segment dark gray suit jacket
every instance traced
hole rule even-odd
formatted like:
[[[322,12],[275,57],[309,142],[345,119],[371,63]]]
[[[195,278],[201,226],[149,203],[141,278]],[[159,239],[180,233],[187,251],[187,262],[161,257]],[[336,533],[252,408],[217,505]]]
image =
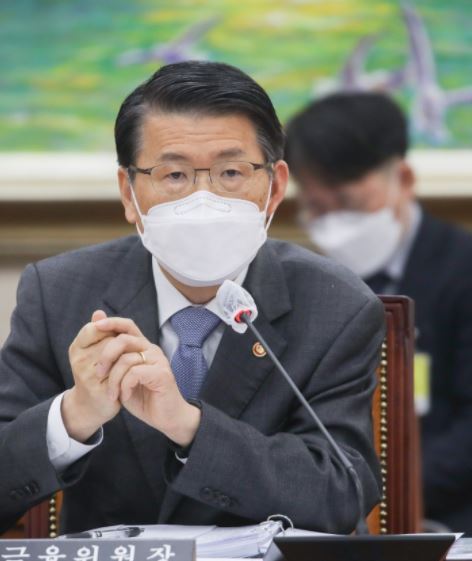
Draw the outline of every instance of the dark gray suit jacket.
[[[356,522],[357,510],[354,486],[330,448],[267,357],[258,358],[252,352],[254,340],[251,334],[238,335],[227,326],[201,393],[202,421],[185,466],[176,460],[165,437],[124,410],[104,427],[104,443],[58,476],[47,454],[46,433],[48,411],[53,397],[74,384],[68,358],[68,347],[95,309],[133,319],[150,341],[159,342],[157,303],[150,256],[135,236],[65,254],[28,266],[21,279],[10,334],[0,355],[0,528],[5,529],[28,508],[60,489],[65,490],[61,531],[77,531],[93,527],[119,523],[175,523],[236,525],[264,520],[269,514],[286,513],[297,526],[328,531],[349,532]],[[289,243],[267,241],[251,265],[245,283],[258,305],[259,315],[256,324],[310,403],[354,464],[364,488],[366,512],[379,498],[378,469],[372,442],[370,402],[375,383],[374,373],[383,336],[383,306],[366,286],[344,268]]]

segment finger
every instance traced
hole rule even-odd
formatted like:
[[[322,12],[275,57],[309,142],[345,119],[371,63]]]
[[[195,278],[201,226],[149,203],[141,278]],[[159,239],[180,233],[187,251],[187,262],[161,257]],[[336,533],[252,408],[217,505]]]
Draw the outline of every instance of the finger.
[[[155,364],[151,365],[141,365],[135,366],[128,370],[121,382],[120,393],[121,401],[124,403],[130,399],[135,388],[140,385],[145,386],[149,391],[158,392],[164,383],[161,369]]]
[[[144,350],[151,345],[144,337],[138,337],[122,333],[109,341],[102,350],[98,359],[97,369],[97,376],[100,378],[107,376],[113,365],[123,354],[131,352],[139,352]]]
[[[110,371],[106,382],[108,386],[107,391],[109,397],[113,402],[117,399],[120,393],[120,387],[122,379],[130,369],[143,364],[141,355],[137,352],[122,354],[115,363]]]
[[[100,330],[103,331],[113,331],[117,333],[125,333],[136,336],[143,336],[141,332],[134,322],[130,319],[126,318],[112,317],[108,317],[110,318],[101,319],[93,324]]]
[[[90,322],[85,324],[79,332],[72,345],[75,345],[80,348],[84,349],[94,344],[95,344],[108,337],[110,337],[110,333],[97,329],[96,323]]]
[[[92,315],[91,321],[94,322],[96,322],[102,319],[106,319],[107,317],[106,313],[102,310],[95,310]]]
[[[108,336],[97,342],[90,345],[86,348],[80,348],[75,341],[69,349],[69,360],[74,375],[74,379],[76,383],[80,382],[99,386],[99,381],[96,375],[96,370],[101,352],[105,347],[113,338],[108,335]]]
[[[109,373],[107,381],[108,385],[108,394],[112,400],[116,400],[120,392],[120,386],[122,378],[132,367],[142,365],[146,363],[149,365],[154,365],[158,368],[167,368],[170,372],[170,367],[167,360],[162,351],[158,346],[154,345],[143,352],[133,352],[122,354],[114,364]]]

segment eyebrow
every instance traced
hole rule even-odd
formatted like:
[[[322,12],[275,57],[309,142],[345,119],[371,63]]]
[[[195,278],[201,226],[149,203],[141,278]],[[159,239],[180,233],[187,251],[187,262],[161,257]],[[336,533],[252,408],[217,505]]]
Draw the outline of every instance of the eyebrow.
[[[230,148],[219,152],[215,155],[215,159],[232,158],[238,157],[247,155],[245,151],[239,148]],[[174,152],[165,152],[158,157],[158,161],[166,162],[171,161],[188,161],[188,158],[182,154]]]
[[[229,158],[238,157],[246,155],[245,151],[239,148],[231,148],[222,151],[216,154],[216,158],[218,159],[223,158]]]

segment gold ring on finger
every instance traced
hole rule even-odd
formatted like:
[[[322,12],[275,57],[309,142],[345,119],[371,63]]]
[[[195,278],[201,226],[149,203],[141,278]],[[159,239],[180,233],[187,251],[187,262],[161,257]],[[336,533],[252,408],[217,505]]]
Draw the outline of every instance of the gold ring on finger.
[[[139,354],[142,360],[142,364],[146,364],[147,362],[145,354],[143,351],[138,351]]]

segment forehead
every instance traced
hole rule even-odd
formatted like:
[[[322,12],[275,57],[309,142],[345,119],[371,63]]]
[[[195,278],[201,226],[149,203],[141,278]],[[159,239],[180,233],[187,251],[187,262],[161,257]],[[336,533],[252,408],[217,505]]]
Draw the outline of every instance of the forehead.
[[[140,148],[140,157],[158,159],[167,154],[180,155],[187,159],[208,158],[217,157],[220,152],[239,153],[243,157],[261,158],[262,152],[258,144],[256,130],[252,122],[243,115],[235,114],[215,116],[190,113],[161,113],[151,112],[144,116],[141,129]]]
[[[324,192],[350,194],[363,193],[367,194],[379,191],[385,191],[389,188],[392,178],[392,170],[386,166],[379,168],[366,173],[361,177],[355,180],[346,181],[336,185],[332,185],[328,184],[311,172],[304,171],[297,176],[300,186],[309,192],[318,193]]]

